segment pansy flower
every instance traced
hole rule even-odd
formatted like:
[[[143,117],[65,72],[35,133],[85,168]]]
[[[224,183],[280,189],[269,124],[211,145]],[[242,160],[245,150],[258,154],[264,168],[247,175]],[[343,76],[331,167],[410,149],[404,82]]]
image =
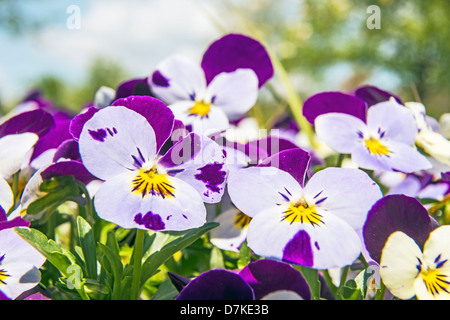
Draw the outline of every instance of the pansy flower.
[[[52,116],[48,113],[39,109],[22,112],[6,120],[0,124],[0,176],[6,179],[10,178],[23,167],[28,165],[29,159],[35,149],[37,142],[45,136],[54,126],[54,121]]]
[[[420,147],[428,154],[440,162],[445,165],[450,166],[450,142],[440,131],[440,127],[439,122],[426,114],[426,108],[422,103],[416,102],[406,102],[405,106],[410,109],[414,116],[417,124],[418,132],[416,139],[416,145]]]
[[[0,206],[0,300],[6,300],[15,299],[24,292],[31,289],[37,285],[41,281],[39,269],[45,261],[45,257],[24,240],[14,231],[14,227],[28,227],[30,223],[19,217],[12,219],[8,219],[4,209]]]
[[[415,198],[399,194],[394,194],[385,196],[377,201],[372,207],[368,214],[362,230],[362,236],[368,256],[366,259],[380,263],[382,251],[389,236],[396,231],[400,231],[406,234],[413,239],[418,245],[422,247],[428,237],[429,233],[439,224],[431,217],[425,207]]]
[[[273,68],[268,54],[263,46],[257,40],[238,34],[230,34],[221,38],[210,45],[204,54],[200,65],[184,57],[176,55],[170,57],[161,62],[149,78],[149,83],[152,93],[170,106],[176,118],[180,120],[193,131],[209,135],[228,129],[230,120],[234,120],[243,116],[256,102],[259,88],[273,75]]]
[[[242,169],[230,177],[228,185],[231,200],[241,211],[253,219],[249,222],[247,241],[248,245],[256,254],[269,258],[320,269],[336,268],[351,264],[361,252],[361,242],[357,232],[363,225],[370,207],[382,196],[379,186],[364,172],[358,169],[338,168],[328,168],[318,171],[305,183],[305,177],[310,157],[306,152],[300,149],[290,149],[278,153],[268,158],[256,167]]]
[[[373,105],[364,113],[363,103],[352,96],[342,98],[357,102],[347,104],[345,113],[337,110],[321,112],[320,106],[328,110],[327,103],[320,104],[321,100],[316,98],[314,104],[310,104],[307,110],[313,109],[315,105],[314,127],[318,137],[334,150],[342,154],[351,154],[352,159],[359,167],[371,170],[384,171],[399,171],[408,173],[431,168],[431,163],[415,147],[415,143],[417,132],[416,122],[412,113],[405,107],[399,104],[393,99]]]
[[[183,230],[200,226],[204,224],[206,216],[205,202],[219,202],[222,194],[227,173],[223,168],[225,156],[220,146],[210,139],[192,133],[184,137],[163,155],[159,154],[162,147],[171,134],[174,120],[172,112],[160,101],[147,96],[143,97],[133,96],[117,100],[112,105],[96,112],[83,124],[79,140],[80,155],[84,165],[90,173],[104,182],[95,195],[94,203],[98,216],[125,228],[135,228],[157,230]]]
[[[437,228],[430,233],[428,238],[423,245],[423,249],[409,236],[403,232],[397,231],[391,234],[387,240],[382,252],[380,264],[380,272],[382,280],[391,293],[401,299],[410,299],[415,296],[420,300],[450,300],[450,226],[445,225]]]
[[[300,273],[289,264],[277,261],[266,259],[251,262],[244,268],[239,271],[232,271],[224,269],[212,269],[201,274],[192,280],[184,279],[184,283],[180,288],[180,292],[175,300],[263,300],[268,299],[272,300],[276,299],[285,298],[299,300],[309,300],[311,296],[308,284]],[[176,278],[171,275],[171,279]]]

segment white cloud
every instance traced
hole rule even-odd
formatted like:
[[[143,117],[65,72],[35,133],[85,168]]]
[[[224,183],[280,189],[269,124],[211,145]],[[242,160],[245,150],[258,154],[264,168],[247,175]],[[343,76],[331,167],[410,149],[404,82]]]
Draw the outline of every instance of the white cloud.
[[[81,29],[72,31],[64,26],[54,26],[43,31],[40,37],[41,49],[47,54],[51,55],[58,61],[75,70],[78,69],[85,70],[92,58],[101,55],[118,61],[132,74],[143,76],[150,72],[157,63],[172,53],[184,54],[199,61],[203,52],[208,44],[220,35],[214,26],[209,17],[201,8],[212,2],[177,0],[137,1],[100,0],[93,2],[89,8],[80,7],[81,11]]]

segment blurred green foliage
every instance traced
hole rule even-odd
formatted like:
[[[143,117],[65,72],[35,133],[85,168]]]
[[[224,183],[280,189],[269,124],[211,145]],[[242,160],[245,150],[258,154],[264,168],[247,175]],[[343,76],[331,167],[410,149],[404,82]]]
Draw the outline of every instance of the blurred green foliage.
[[[435,0],[431,1],[415,0],[404,1],[394,0],[307,0],[300,1],[278,0],[233,1],[229,0],[224,2],[227,9],[232,11],[235,18],[231,21],[221,20],[222,29],[255,33],[267,43],[279,58],[288,72],[294,77],[299,74],[303,79],[303,87],[296,87],[304,99],[318,91],[327,90],[323,83],[332,83],[345,91],[350,91],[367,82],[373,73],[380,70],[390,72],[399,82],[398,89],[395,93],[408,101],[420,99],[427,107],[429,114],[437,117],[445,112],[450,112],[449,96],[450,75],[448,71],[450,64],[450,0]],[[380,7],[380,29],[368,29],[367,20],[373,12],[367,10],[372,4]],[[344,64],[351,69],[351,74],[334,74],[334,79],[325,78],[331,75],[326,72],[331,67]]]
[[[87,74],[85,81],[79,85],[69,84],[60,78],[53,75],[46,75],[37,80],[33,86],[42,90],[44,96],[61,108],[75,112],[79,112],[86,104],[93,101],[96,90],[102,86],[114,88],[121,82],[127,79],[128,75],[118,62],[99,57],[92,61]]]

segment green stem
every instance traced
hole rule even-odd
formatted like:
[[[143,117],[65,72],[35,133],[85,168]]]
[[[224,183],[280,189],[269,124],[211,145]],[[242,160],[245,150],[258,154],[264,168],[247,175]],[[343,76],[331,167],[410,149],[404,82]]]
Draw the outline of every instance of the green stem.
[[[342,167],[343,159],[344,161],[345,155],[341,153],[340,152],[336,166],[337,167]]]
[[[338,289],[334,284],[328,270],[322,270],[322,274],[325,280],[333,295],[336,296]]]
[[[375,298],[375,300],[384,300],[384,296],[385,294],[386,288],[383,282],[384,281],[381,281],[380,286],[380,288]]]
[[[95,223],[95,216],[93,202],[87,189],[85,185],[81,182],[77,180],[76,180],[78,185],[80,188],[85,197],[86,201],[86,206],[85,204],[86,212],[86,217],[84,217],[90,224],[92,229]]]
[[[141,274],[142,260],[143,252],[144,234],[145,230],[137,229],[136,238],[134,246],[134,250],[133,254],[134,258],[134,262],[133,277],[131,291],[131,300],[137,300],[139,297],[141,288],[140,284]]]
[[[11,208],[9,210],[7,214],[9,215],[11,212],[15,210],[17,205],[17,201],[19,197],[18,192],[19,192],[18,189],[19,182],[20,170],[13,175],[13,179],[11,187],[13,194],[13,204]]]
[[[339,286],[337,290],[337,294],[340,295],[341,295],[342,288],[343,288],[346,282],[348,275],[348,271],[349,273],[350,266],[347,266],[343,268]]]

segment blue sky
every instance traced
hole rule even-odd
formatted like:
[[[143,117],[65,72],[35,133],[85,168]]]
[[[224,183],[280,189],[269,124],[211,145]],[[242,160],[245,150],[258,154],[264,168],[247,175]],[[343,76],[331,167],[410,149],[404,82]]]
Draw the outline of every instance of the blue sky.
[[[131,75],[146,76],[156,64],[170,54],[177,53],[199,60],[203,51],[209,43],[221,34],[213,24],[208,13],[211,13],[211,1],[195,0],[155,0],[147,1],[133,0],[125,1],[115,0],[77,1],[73,0],[55,1],[24,1],[19,2],[26,17],[48,19],[48,23],[38,30],[31,30],[20,36],[13,36],[4,30],[0,30],[0,42],[3,49],[0,58],[0,98],[6,102],[16,99],[27,92],[32,81],[46,74],[57,75],[75,84],[83,80],[90,62],[96,57],[103,56],[118,61]],[[80,30],[69,29],[66,24],[71,15],[65,11],[71,5],[77,5],[80,9]]]

